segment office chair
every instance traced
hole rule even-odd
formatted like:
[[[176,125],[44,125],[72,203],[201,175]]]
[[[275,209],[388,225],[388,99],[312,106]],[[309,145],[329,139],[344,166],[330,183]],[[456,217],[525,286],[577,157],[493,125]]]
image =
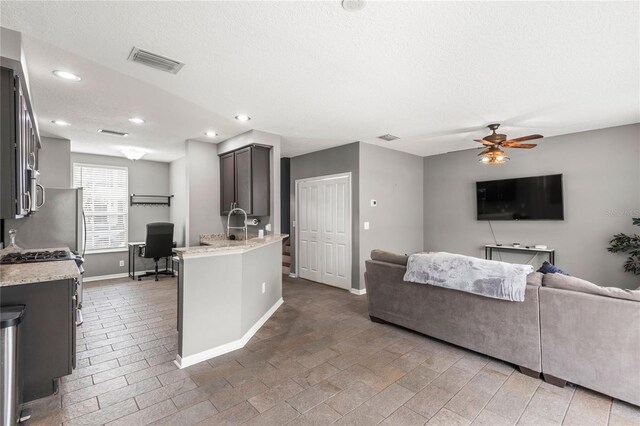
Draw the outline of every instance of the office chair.
[[[146,258],[152,258],[155,263],[155,272],[148,272],[142,275],[138,276],[138,281],[141,281],[142,277],[151,276],[155,275],[155,281],[158,281],[158,275],[161,274],[174,276],[173,272],[168,270],[158,271],[158,263],[161,258],[166,258],[173,255],[173,237],[174,223],[156,222],[158,223],[150,223],[146,225],[147,229],[145,245],[140,247],[139,252],[139,256]]]

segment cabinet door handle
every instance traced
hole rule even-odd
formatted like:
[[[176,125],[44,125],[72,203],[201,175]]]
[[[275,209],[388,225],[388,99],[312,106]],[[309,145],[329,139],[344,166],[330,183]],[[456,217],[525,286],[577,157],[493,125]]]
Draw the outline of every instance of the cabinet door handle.
[[[32,205],[32,201],[30,192],[24,192],[23,195],[28,201],[27,207],[25,207],[25,210],[28,212],[32,211],[31,210]]]

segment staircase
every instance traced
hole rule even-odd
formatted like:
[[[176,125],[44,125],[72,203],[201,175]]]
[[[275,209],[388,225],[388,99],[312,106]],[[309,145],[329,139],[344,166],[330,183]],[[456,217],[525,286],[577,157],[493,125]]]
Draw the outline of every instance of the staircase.
[[[282,273],[288,275],[290,274],[291,260],[291,250],[290,238],[286,238],[283,242],[282,257]]]

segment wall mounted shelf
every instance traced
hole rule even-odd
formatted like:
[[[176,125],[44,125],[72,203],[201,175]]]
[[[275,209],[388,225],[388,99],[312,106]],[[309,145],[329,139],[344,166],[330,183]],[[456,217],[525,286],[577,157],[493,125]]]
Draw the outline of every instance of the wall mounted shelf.
[[[140,205],[147,206],[171,206],[171,199],[175,195],[148,195],[134,194],[130,194],[130,206]]]

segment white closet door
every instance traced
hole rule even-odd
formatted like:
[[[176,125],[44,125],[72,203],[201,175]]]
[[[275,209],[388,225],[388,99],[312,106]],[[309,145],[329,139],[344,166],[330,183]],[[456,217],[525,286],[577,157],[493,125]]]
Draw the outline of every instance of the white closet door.
[[[350,289],[351,266],[350,257],[351,253],[350,246],[351,241],[350,222],[350,210],[349,177],[342,177],[326,180],[321,182],[323,198],[321,229],[322,259],[322,282],[345,289]]]
[[[351,284],[351,240],[352,236],[351,221],[351,208],[350,175],[330,176],[296,182],[297,192],[297,230],[296,257],[298,275],[302,278],[350,290]]]
[[[298,221],[299,245],[298,249],[299,273],[300,277],[314,281],[321,282],[321,274],[320,223],[319,211],[321,206],[321,198],[319,182],[304,182],[299,187],[299,216]]]

